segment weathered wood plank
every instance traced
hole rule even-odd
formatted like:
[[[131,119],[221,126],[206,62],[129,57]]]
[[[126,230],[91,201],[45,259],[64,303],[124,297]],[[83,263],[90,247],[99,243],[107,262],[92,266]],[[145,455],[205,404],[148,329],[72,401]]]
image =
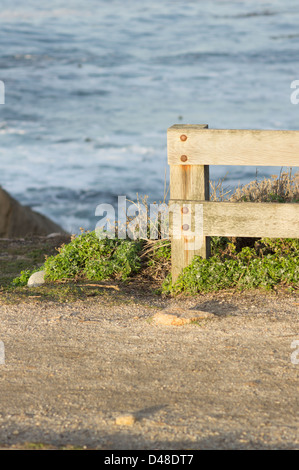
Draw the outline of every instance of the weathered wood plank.
[[[171,165],[232,165],[265,166],[299,166],[299,131],[271,130],[240,130],[208,129],[206,125],[174,125],[167,130],[168,162]]]
[[[210,252],[210,239],[203,236],[202,232],[191,233],[185,230],[188,224],[191,228],[191,207],[189,212],[186,206],[183,213],[180,208],[174,213],[170,219],[170,232],[176,231],[176,236],[171,236],[172,252],[172,279],[175,281],[182,269],[190,263],[195,255],[199,255],[205,258],[209,256]],[[170,167],[170,198],[179,198],[185,200],[209,200],[209,166],[199,165],[178,165]],[[175,218],[175,228],[173,223]]]
[[[170,165],[170,199],[195,200],[209,200],[209,165]]]
[[[172,272],[172,281],[176,280],[182,269],[190,264],[195,255],[199,255],[206,259],[210,254],[210,238],[203,235],[203,204],[197,204],[194,207],[186,202],[182,205],[178,204],[173,204],[170,209],[170,234],[171,240]]]
[[[288,238],[299,238],[299,203],[265,203],[243,202],[237,203],[225,202],[187,201],[169,200],[170,207],[175,204],[183,208],[186,204],[190,209],[192,214],[192,229],[196,231],[195,206],[203,206],[203,217],[202,221],[198,220],[197,225],[201,234],[205,236],[249,237]]]

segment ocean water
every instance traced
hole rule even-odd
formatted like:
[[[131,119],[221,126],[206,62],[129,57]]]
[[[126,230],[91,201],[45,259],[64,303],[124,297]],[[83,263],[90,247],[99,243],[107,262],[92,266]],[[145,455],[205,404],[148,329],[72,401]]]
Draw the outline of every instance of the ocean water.
[[[169,176],[167,161],[166,136],[167,128],[176,123],[208,124],[210,128],[299,129],[299,105],[291,104],[291,82],[299,78],[299,5],[295,0],[228,0],[182,0],[162,1],[78,0],[43,2],[35,0],[2,0],[0,7],[0,79],[5,83],[5,104],[0,104],[0,185],[21,202],[50,217],[70,232],[77,233],[80,227],[90,231],[96,224],[95,208],[102,203],[116,204],[117,196],[124,195],[133,201],[147,194],[151,202],[163,199]],[[226,175],[226,185],[230,187],[248,182],[256,177],[256,167],[211,167],[211,179],[216,180]],[[258,167],[258,177],[278,174],[281,169]]]

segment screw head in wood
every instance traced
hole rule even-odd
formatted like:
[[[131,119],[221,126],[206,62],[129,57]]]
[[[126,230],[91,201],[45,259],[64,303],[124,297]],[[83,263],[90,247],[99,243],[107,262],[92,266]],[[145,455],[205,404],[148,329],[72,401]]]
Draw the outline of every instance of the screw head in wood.
[[[183,207],[182,209],[182,213],[185,214],[187,214],[189,211],[188,207]]]
[[[180,136],[180,140],[182,141],[186,141],[187,140],[187,136],[183,134]]]
[[[182,155],[180,158],[182,162],[186,162],[188,158],[186,155]]]
[[[183,230],[185,231],[189,230],[189,225],[188,224],[184,224],[182,227]]]

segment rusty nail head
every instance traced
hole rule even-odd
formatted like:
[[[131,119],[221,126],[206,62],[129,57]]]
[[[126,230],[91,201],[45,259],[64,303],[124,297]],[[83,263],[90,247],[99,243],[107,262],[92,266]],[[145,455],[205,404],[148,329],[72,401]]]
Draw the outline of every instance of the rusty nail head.
[[[188,158],[186,155],[182,155],[180,158],[182,162],[186,162]]]
[[[180,136],[180,140],[182,141],[186,141],[187,140],[187,136],[183,134],[183,135]]]
[[[189,211],[188,207],[183,207],[182,209],[182,213],[185,214],[187,214]]]
[[[189,225],[188,224],[184,224],[182,227],[183,230],[185,231],[189,230]]]

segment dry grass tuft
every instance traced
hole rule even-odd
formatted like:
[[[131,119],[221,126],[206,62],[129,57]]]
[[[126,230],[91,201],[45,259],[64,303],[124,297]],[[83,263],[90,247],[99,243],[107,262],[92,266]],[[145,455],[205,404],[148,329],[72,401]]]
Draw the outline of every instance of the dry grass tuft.
[[[210,182],[211,193],[210,198],[211,201],[249,202],[299,202],[299,172],[292,174],[292,168],[288,171],[283,172],[281,169],[279,176],[273,174],[271,178],[264,178],[262,181],[257,179],[245,185],[239,185],[234,191],[228,188],[225,188],[223,184],[225,180],[225,177],[216,182]]]
[[[299,202],[299,172],[293,174],[291,169],[287,172],[283,172],[281,171],[279,176],[273,174],[271,178],[265,178],[262,180],[255,180],[243,186],[239,186],[229,199],[232,202],[239,202],[243,201],[252,202],[284,202],[288,203],[293,202]]]

